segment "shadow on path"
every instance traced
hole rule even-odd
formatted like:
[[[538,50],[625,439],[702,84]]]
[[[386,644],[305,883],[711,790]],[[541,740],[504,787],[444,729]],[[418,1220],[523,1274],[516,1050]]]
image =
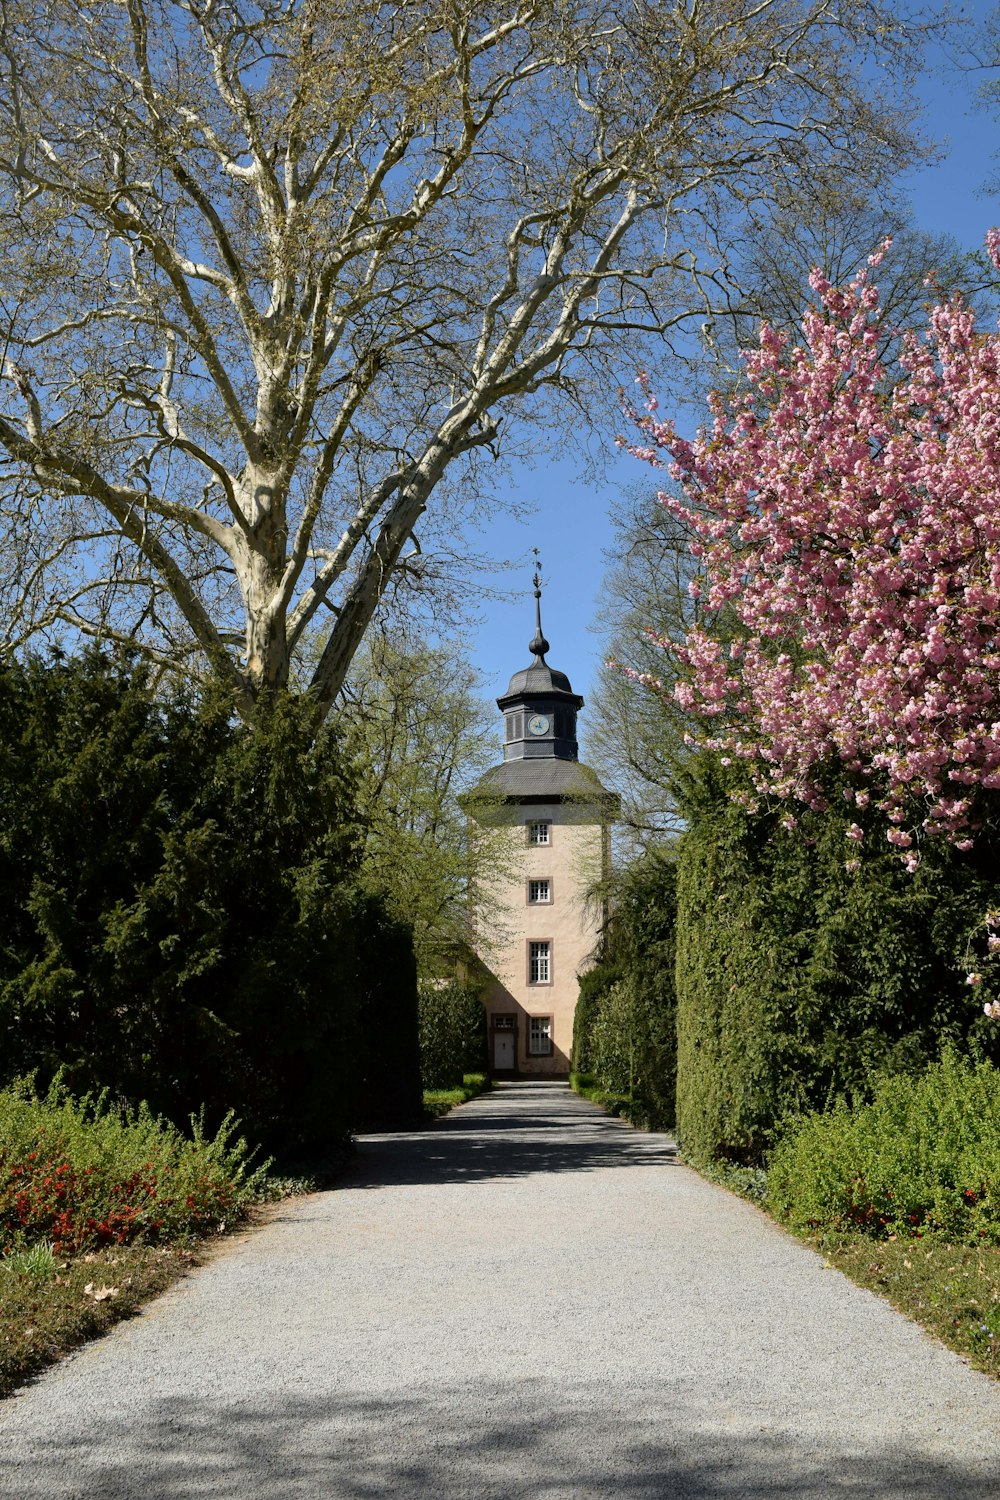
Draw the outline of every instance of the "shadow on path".
[[[663,1166],[677,1163],[676,1146],[665,1135],[638,1131],[598,1110],[558,1081],[522,1080],[498,1085],[492,1093],[480,1097],[422,1131],[362,1136],[358,1141],[358,1156],[342,1185],[353,1188],[376,1188],[390,1185],[483,1182],[538,1173],[580,1172],[611,1168]]]
[[[51,1445],[29,1465],[5,1467],[0,1494],[28,1500],[182,1500],[252,1496],[257,1500],[511,1500],[579,1500],[584,1497],[631,1500],[861,1500],[996,1500],[997,1480],[978,1466],[900,1449],[858,1450],[846,1439],[834,1444],[778,1428],[727,1433],[706,1430],[675,1394],[666,1420],[662,1392],[637,1390],[629,1409],[588,1385],[554,1392],[531,1380],[513,1391],[509,1386],[441,1391],[437,1399],[297,1398],[293,1393],[264,1405],[165,1400],[138,1450],[124,1420],[105,1429],[101,1445],[53,1435]]]

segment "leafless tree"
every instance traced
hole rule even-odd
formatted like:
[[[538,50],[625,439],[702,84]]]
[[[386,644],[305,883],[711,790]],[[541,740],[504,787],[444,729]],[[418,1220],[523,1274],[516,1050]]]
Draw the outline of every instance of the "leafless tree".
[[[394,580],[423,568],[415,531],[446,493],[476,485],[476,463],[505,449],[527,416],[551,423],[549,395],[585,411],[589,379],[617,385],[642,339],[671,340],[730,298],[727,246],[746,204],[768,204],[820,170],[877,182],[912,155],[904,86],[915,35],[881,0],[522,0],[512,5],[460,0],[0,0],[0,370],[0,604],[10,647],[47,628],[133,642],[166,666],[212,673],[230,685],[242,713],[288,684],[293,662],[323,620],[325,642],[308,684],[321,716],[331,709],[371,618]]]

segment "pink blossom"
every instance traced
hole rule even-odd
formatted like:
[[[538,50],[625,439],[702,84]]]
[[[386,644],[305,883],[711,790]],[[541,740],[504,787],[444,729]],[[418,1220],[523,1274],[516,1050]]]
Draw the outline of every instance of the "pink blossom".
[[[676,700],[705,726],[701,743],[745,762],[757,792],[820,808],[822,767],[837,761],[856,776],[855,806],[879,810],[908,869],[916,869],[915,839],[926,834],[971,848],[978,798],[1000,787],[1000,654],[996,647],[1000,599],[1000,332],[979,333],[971,310],[958,297],[932,308],[924,336],[903,335],[896,350],[901,379],[888,384],[879,351],[884,339],[876,291],[866,268],[847,288],[834,288],[818,271],[810,279],[820,305],[805,312],[798,344],[765,325],[745,361],[749,393],[731,402],[712,397],[707,427],[691,442],[655,412],[648,375],[640,380],[646,406],[631,413],[641,432],[641,455],[672,466],[680,488],[660,495],[694,540],[701,625],[681,644],[662,642],[682,670]],[[713,619],[721,611],[738,623],[737,641],[723,648],[713,637]],[[999,228],[987,236],[988,249],[1000,269]],[[854,823],[846,836],[860,843],[864,832]]]

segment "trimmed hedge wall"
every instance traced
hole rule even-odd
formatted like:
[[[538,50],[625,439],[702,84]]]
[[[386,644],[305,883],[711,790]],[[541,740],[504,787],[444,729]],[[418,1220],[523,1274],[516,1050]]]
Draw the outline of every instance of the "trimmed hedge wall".
[[[461,1085],[465,1074],[489,1072],[486,1013],[479,995],[455,981],[432,981],[419,984],[419,1032],[421,1073],[424,1088],[434,1090]]]
[[[672,1129],[675,1117],[676,1071],[676,1024],[674,987],[676,888],[675,869],[668,857],[653,852],[631,866],[617,882],[612,901],[612,913],[601,962],[582,977],[574,1022],[573,1071],[592,1076],[603,1091],[624,1098],[622,1112],[635,1123],[658,1129]]]
[[[75,1094],[110,1089],[115,1100],[149,1107],[179,1124],[204,1106],[210,1131],[234,1108],[249,1138],[280,1154],[315,1154],[360,1125],[418,1118],[420,1109],[415,970],[409,933],[356,884],[358,833],[353,780],[330,733],[315,738],[307,704],[285,698],[251,731],[233,722],[226,704],[196,701],[183,691],[153,693],[144,670],[91,651],[81,658],[6,664],[0,669],[0,895],[5,913],[0,958],[0,1084],[33,1070],[43,1086],[60,1070]]]
[[[730,775],[705,757],[698,786],[689,796],[689,821],[679,853],[677,931],[678,1129],[685,1152],[697,1162],[721,1157],[748,1164],[760,1162],[787,1116],[866,1094],[875,1071],[912,1072],[939,1055],[944,1040],[984,1057],[998,1057],[997,1027],[983,1018],[978,998],[964,983],[966,943],[986,909],[1000,900],[996,828],[984,828],[971,855],[927,840],[919,870],[910,876],[887,844],[877,815],[862,813],[832,784],[829,812],[803,814],[794,832],[780,826],[787,809],[748,813],[727,798]],[[844,836],[851,821],[869,827],[861,848]]]

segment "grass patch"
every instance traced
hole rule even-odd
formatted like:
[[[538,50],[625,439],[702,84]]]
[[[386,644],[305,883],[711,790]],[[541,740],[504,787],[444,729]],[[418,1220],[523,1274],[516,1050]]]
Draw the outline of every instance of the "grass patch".
[[[967,1360],[974,1368],[1000,1380],[1000,1246],[959,1246],[914,1236],[878,1240],[867,1234],[819,1234],[794,1228],[790,1231],[858,1285],[877,1294]],[[702,1177],[735,1193],[767,1211],[767,1174],[763,1170],[721,1162],[696,1164],[688,1161]],[[781,1214],[770,1213],[786,1230],[791,1228]]]
[[[569,1079],[570,1087],[582,1097],[596,1104],[612,1116],[627,1116],[627,1109],[631,1101],[628,1096],[611,1092],[604,1087],[594,1074],[570,1072]]]
[[[776,1219],[858,1284],[881,1296],[983,1372],[1000,1379],[1000,1142],[995,1124],[1000,1116],[1000,1071],[988,1063],[974,1064],[949,1052],[919,1075],[876,1079],[870,1101],[790,1120],[769,1161],[767,1172],[719,1163],[696,1165],[703,1175],[761,1204]]]
[[[1000,1380],[1000,1249],[994,1246],[966,1247],[914,1239],[875,1242],[865,1236],[829,1240],[807,1239],[833,1265],[857,1284],[877,1293],[987,1375]]]
[[[445,1115],[453,1108],[491,1089],[492,1081],[486,1073],[466,1073],[461,1085],[446,1089],[423,1090],[423,1106],[425,1114],[436,1118]]]
[[[105,1332],[115,1323],[130,1316],[196,1262],[192,1249],[175,1246],[128,1246],[89,1252],[65,1261],[53,1256],[48,1246],[37,1246],[0,1259],[0,1397],[8,1395],[21,1381],[50,1364],[81,1343]]]

